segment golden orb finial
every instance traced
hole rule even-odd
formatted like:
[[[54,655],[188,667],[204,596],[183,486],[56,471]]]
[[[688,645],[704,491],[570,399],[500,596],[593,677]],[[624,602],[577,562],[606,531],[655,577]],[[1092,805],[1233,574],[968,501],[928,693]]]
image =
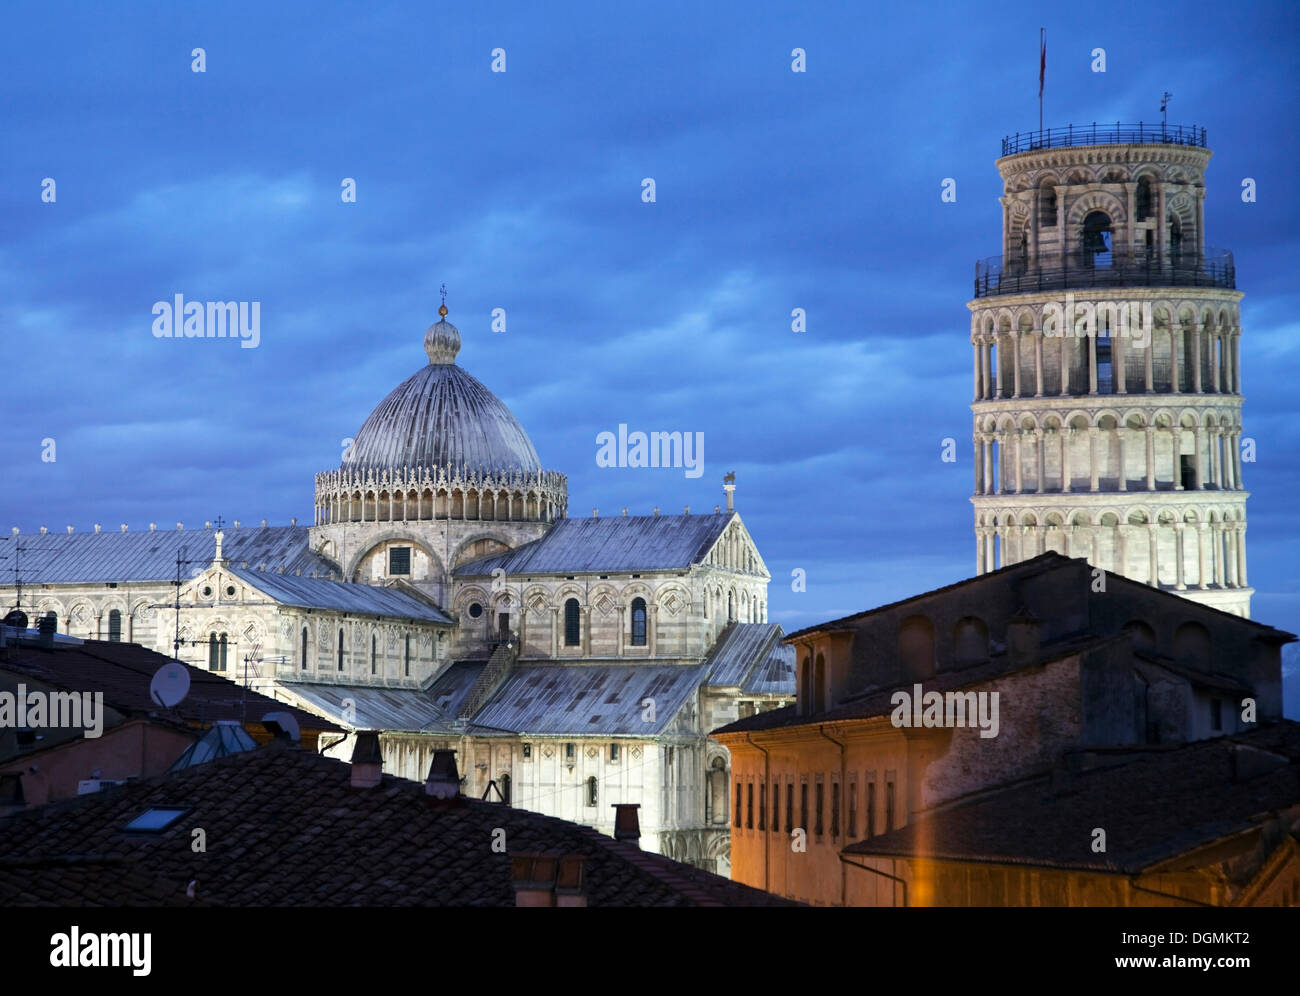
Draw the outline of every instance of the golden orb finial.
[[[440,287],[441,299],[441,304],[438,310],[438,313],[444,320],[448,313],[448,310],[445,303],[446,297],[446,290],[445,283]]]

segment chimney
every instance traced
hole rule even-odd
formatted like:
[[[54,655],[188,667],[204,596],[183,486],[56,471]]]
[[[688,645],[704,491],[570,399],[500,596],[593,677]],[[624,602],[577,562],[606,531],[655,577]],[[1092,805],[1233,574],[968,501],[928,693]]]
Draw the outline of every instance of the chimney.
[[[622,510],[622,515],[623,517],[627,517],[628,513],[627,507],[623,507]]]
[[[598,518],[598,509],[593,507],[592,512],[592,518]]]
[[[691,506],[687,505],[684,508],[684,515],[688,516],[691,514],[690,511],[690,507]]]
[[[449,749],[435,750],[425,787],[428,802],[452,800],[460,796],[460,779],[455,758],[455,750]]]
[[[297,524],[297,520],[296,517],[292,517],[291,520],[291,526],[295,526],[295,528]]]
[[[351,787],[355,789],[368,789],[378,786],[382,780],[382,755],[380,747],[378,731],[358,731],[356,737],[351,762]]]
[[[554,906],[559,907],[586,907],[588,903],[584,892],[585,880],[585,857],[578,855],[568,855],[560,859],[555,882],[555,897]]]
[[[67,528],[67,534],[72,535],[74,531],[74,527],[71,525],[69,525],[65,528]]]
[[[640,847],[638,842],[641,835],[639,827],[638,804],[628,803],[619,803],[612,806],[616,811],[614,833],[614,839],[630,841]]]
[[[40,535],[47,535],[47,527],[43,525],[40,528]],[[100,531],[99,530],[97,525],[96,532]]]
[[[240,527],[240,521],[235,519],[233,525],[235,529],[241,528]]]
[[[267,519],[263,519],[262,518],[261,523],[262,528],[266,528],[268,523]]]
[[[660,513],[659,507],[655,506],[653,509],[653,516],[658,517]]]
[[[730,472],[724,476],[724,489],[726,500],[726,509],[728,513],[734,511],[735,476],[734,472]]]
[[[149,531],[151,532],[156,531],[156,522],[149,522]]]
[[[122,533],[126,533],[128,530],[128,524],[124,523],[119,525]]]
[[[177,531],[183,531],[183,523],[178,521],[176,524]]]
[[[56,630],[56,619],[54,615],[48,613],[39,618],[38,622],[39,644],[42,648],[48,649],[52,649],[54,645],[54,638]]]
[[[555,856],[543,854],[519,854],[511,856],[512,877],[517,907],[550,907],[555,905],[555,888],[559,862]]]
[[[1018,666],[1035,663],[1040,655],[1042,621],[1023,606],[1008,620],[1006,639],[1008,657],[1011,663]]]

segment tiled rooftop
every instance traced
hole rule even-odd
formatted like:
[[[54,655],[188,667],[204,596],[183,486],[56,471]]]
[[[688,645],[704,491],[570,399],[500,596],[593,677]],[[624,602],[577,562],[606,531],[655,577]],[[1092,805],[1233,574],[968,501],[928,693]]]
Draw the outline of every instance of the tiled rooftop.
[[[1300,723],[1284,720],[1244,734],[1128,753],[1112,767],[1100,767],[1064,779],[1045,776],[922,816],[909,826],[846,847],[846,854],[904,856],[1095,869],[1134,874],[1197,847],[1258,826],[1268,815],[1300,805]],[[1091,848],[1093,827],[1106,828],[1107,851],[1095,854]]]
[[[0,670],[31,677],[62,689],[79,692],[102,692],[105,704],[129,715],[161,714],[189,723],[209,723],[221,720],[258,722],[269,712],[288,711],[304,731],[339,731],[339,727],[306,711],[294,708],[206,670],[185,664],[191,681],[187,696],[173,708],[165,710],[150,698],[150,684],[157,671],[173,659],[135,644],[110,641],[87,640],[76,646],[59,645],[53,650],[25,644],[0,649]]]
[[[683,570],[702,560],[734,517],[734,512],[699,515],[644,516],[562,519],[542,538],[505,553],[469,562],[455,570],[457,576],[488,576],[499,566],[509,575],[550,574],[670,570]]]
[[[372,789],[352,789],[348,763],[278,743],[154,779],[0,819],[0,903],[7,906],[83,901],[89,905],[148,905],[183,902],[187,884],[194,880],[197,902],[227,906],[514,906],[511,854],[556,853],[586,856],[585,893],[591,906],[735,906],[796,904],[609,838],[589,828],[495,803],[466,799],[431,807],[420,783],[387,776]],[[129,833],[122,828],[150,807],[183,806],[187,814],[159,833]],[[207,852],[195,853],[189,844],[193,827],[205,829]],[[496,829],[505,830],[506,853],[495,853],[492,846]]]

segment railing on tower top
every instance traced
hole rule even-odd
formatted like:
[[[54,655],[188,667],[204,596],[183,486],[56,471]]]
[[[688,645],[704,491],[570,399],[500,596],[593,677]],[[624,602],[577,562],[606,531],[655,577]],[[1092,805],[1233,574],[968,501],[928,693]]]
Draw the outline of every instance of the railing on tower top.
[[[994,256],[976,262],[974,298],[1000,295],[1075,288],[1190,286],[1235,289],[1235,269],[1231,250],[1205,249],[1203,253],[1172,253],[1162,258],[1149,253],[1134,253],[1129,256],[1107,253],[1099,257],[1090,252],[1012,257]]]
[[[1093,124],[1020,133],[1002,139],[1002,156],[1024,152],[1059,147],[1113,144],[1164,144],[1206,147],[1206,131],[1203,127],[1140,123],[1134,124]]]

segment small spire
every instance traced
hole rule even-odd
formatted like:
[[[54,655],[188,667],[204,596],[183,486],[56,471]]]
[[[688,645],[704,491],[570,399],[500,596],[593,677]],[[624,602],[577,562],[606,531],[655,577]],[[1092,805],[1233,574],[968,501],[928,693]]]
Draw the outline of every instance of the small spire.
[[[441,318],[445,319],[448,313],[448,310],[446,306],[446,287],[444,282],[440,287],[441,303],[438,312]]]

